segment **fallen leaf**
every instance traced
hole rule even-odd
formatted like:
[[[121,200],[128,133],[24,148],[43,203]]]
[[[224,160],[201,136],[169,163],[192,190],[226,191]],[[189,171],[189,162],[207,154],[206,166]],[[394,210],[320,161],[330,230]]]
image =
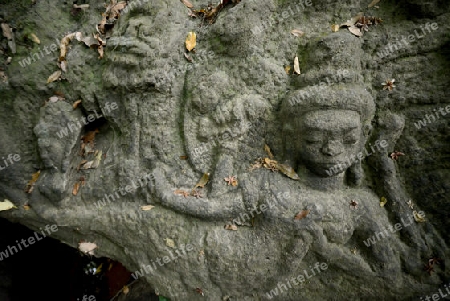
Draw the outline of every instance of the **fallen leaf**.
[[[122,293],[126,295],[127,294],[129,293],[129,287],[125,285],[122,289]]]
[[[192,8],[193,6],[193,4],[187,0],[179,0],[188,8]]]
[[[60,62],[59,61],[59,65],[60,69],[64,72],[67,72],[67,62],[68,61],[64,60]]]
[[[73,103],[73,109],[76,109],[82,101],[81,99],[76,101]]]
[[[339,31],[340,26],[337,24],[332,24],[331,27],[332,32],[336,32]]]
[[[148,211],[154,208],[156,206],[148,205],[143,205],[145,206],[141,206],[141,210],[146,211]]]
[[[406,202],[408,205],[410,209],[414,209],[414,204],[413,206],[412,200],[410,200]]]
[[[414,218],[416,222],[421,223],[425,222],[427,221],[423,218],[425,217],[423,216],[416,211],[414,209],[413,214]]]
[[[185,41],[186,48],[189,52],[190,51],[196,47],[196,33],[194,32],[189,32]]]
[[[290,178],[296,180],[300,180],[299,176],[297,174],[292,167],[289,166],[284,164],[278,163],[277,162],[276,167],[277,169],[284,174]]]
[[[29,205],[25,204],[26,205],[23,205],[24,210],[30,210],[31,207]]]
[[[30,34],[30,39],[37,44],[40,44],[40,39],[33,33]]]
[[[361,30],[361,29],[354,25],[353,25],[349,27],[348,26],[348,30],[353,34],[356,36],[361,37],[363,35],[364,31]]]
[[[204,295],[204,293],[202,289],[200,288],[196,288],[195,290],[197,293],[202,295],[203,297]]]
[[[304,218],[309,214],[310,210],[303,210],[299,212],[294,218],[294,220],[300,220]]]
[[[99,165],[102,159],[102,154],[103,154],[101,150],[100,150],[95,157],[94,162],[95,163],[93,163],[91,168],[97,168]]]
[[[183,160],[187,160],[188,158],[188,156],[180,156],[180,159]]]
[[[80,182],[77,181],[77,183],[76,181],[73,187],[72,193],[75,197],[77,195],[80,187]]]
[[[11,63],[12,59],[12,57],[8,57],[5,63],[7,65]]]
[[[264,149],[268,155],[271,160],[272,158],[273,160],[274,156],[271,151],[270,147],[266,144],[264,145]]]
[[[193,189],[195,189],[199,187],[201,188],[205,188],[203,187],[208,183],[209,179],[209,177],[210,173],[204,173],[200,180],[199,181],[195,186]]]
[[[50,83],[55,81],[59,79],[61,75],[61,71],[59,70],[57,71],[55,71],[52,75],[51,74],[47,80],[47,83]]]
[[[304,35],[304,32],[298,29],[294,29],[291,31],[291,35],[292,34],[297,37],[300,37]]]
[[[193,62],[193,59],[186,53],[184,53],[184,56],[189,62]]]
[[[299,75],[301,74],[299,64],[299,60],[297,55],[294,60],[294,73],[298,74]]]
[[[178,189],[174,191],[174,194],[181,195],[183,195],[185,198],[189,196],[190,194],[190,192],[188,191]]]
[[[81,40],[82,36],[81,32],[73,32],[63,37],[60,42],[60,51],[59,62],[64,61],[68,51],[68,46],[73,39],[76,38],[78,39],[76,40]]]
[[[85,254],[92,255],[94,255],[94,251],[97,247],[98,246],[94,243],[84,242],[78,244],[78,249]]]
[[[5,200],[2,202],[0,202],[0,211],[4,211],[9,210],[13,208],[17,208],[12,202],[7,199],[3,199]]]
[[[100,130],[96,129],[95,130],[87,132],[86,134],[81,137],[81,140],[86,144],[93,144],[94,142],[95,137],[96,133],[99,133],[99,131]]]
[[[165,241],[167,246],[171,248],[175,248],[175,243],[172,239],[168,238],[166,238]]]
[[[5,23],[1,23],[1,25],[0,25],[2,29],[3,36],[9,40],[11,40],[13,39],[13,35],[12,30],[9,25],[10,24]]]
[[[235,176],[230,176],[223,179],[227,182],[227,185],[237,186],[238,184],[238,182]]]
[[[89,8],[90,5],[88,4],[80,4],[82,5],[73,4],[73,8],[78,9],[85,9]]]
[[[32,174],[32,178],[27,184],[27,186],[25,192],[27,193],[31,193],[33,189],[35,183],[38,179],[40,175],[40,171],[39,169],[36,173]]]
[[[285,70],[286,74],[290,75],[288,74],[290,74],[291,67],[292,66],[288,65],[286,67],[285,65]]]
[[[352,17],[351,19],[346,21],[346,22],[341,24],[340,26],[345,26],[349,27],[354,25],[360,18],[364,16],[364,13],[363,12],[359,12],[356,16]]]
[[[228,224],[226,225],[225,225],[224,229],[229,230],[237,231],[238,229],[238,227],[236,225],[232,224]]]
[[[376,4],[380,2],[380,0],[373,0],[368,6],[368,8],[370,8],[376,5]]]
[[[385,197],[381,197],[380,202],[380,207],[384,207],[387,202],[387,199]]]

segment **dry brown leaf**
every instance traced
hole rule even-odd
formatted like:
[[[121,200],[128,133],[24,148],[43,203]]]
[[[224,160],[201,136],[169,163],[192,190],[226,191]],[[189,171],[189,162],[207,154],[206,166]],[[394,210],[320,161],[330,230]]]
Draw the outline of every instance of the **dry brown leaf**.
[[[81,40],[82,35],[81,32],[75,32],[71,33],[62,38],[60,44],[60,54],[59,61],[64,61],[68,51],[68,46],[73,39],[76,38],[78,39],[76,40]]]
[[[87,132],[86,134],[81,137],[81,139],[84,143],[89,144],[87,143],[93,144],[95,138],[95,134],[99,132],[98,128],[97,130],[96,128],[95,130]]]
[[[196,33],[194,32],[189,32],[185,41],[186,49],[189,51],[193,50],[196,46]]]
[[[55,81],[59,79],[61,75],[61,71],[59,70],[57,71],[56,71],[52,74],[51,74],[47,80],[47,83],[50,83]]]
[[[294,60],[294,73],[298,74],[299,75],[301,74],[299,64],[299,60],[297,55]]]
[[[337,24],[332,24],[331,27],[332,32],[336,32],[339,31],[340,26]]]
[[[279,163],[276,163],[276,168],[281,172],[290,178],[295,180],[299,180],[300,179],[298,175],[296,173],[293,168],[287,165]]]
[[[304,218],[309,214],[310,210],[303,210],[299,212],[294,218],[294,220],[300,220]]]
[[[94,255],[94,251],[97,247],[98,246],[94,243],[84,242],[78,244],[78,249],[85,254]]]
[[[190,192],[188,191],[178,189],[174,191],[174,194],[181,195],[183,195],[185,198],[189,196],[190,194]]]
[[[237,231],[238,229],[238,227],[236,225],[232,224],[228,224],[226,225],[225,225],[224,229],[229,230]]]
[[[81,99],[76,101],[73,103],[73,109],[76,109],[82,101]]]
[[[387,202],[387,199],[385,197],[381,197],[380,200],[380,207],[384,207]]]
[[[122,289],[122,293],[126,295],[127,294],[129,293],[129,287],[125,285]]]
[[[297,37],[300,37],[304,35],[304,32],[298,29],[294,29],[291,31],[291,35],[292,34]]]
[[[270,147],[266,144],[264,145],[264,149],[268,155],[271,160],[272,158],[273,160],[274,156],[271,151]]]
[[[363,35],[364,31],[361,30],[361,29],[354,25],[353,25],[349,27],[348,26],[348,30],[353,34],[356,36],[361,37]]]
[[[37,44],[40,44],[40,39],[33,33],[30,34],[30,39]]]
[[[146,211],[148,211],[154,208],[156,206],[148,205],[143,205],[145,206],[141,206],[141,210]]]
[[[28,182],[26,190],[27,193],[31,193],[31,192],[33,189],[33,187],[35,183],[38,179],[40,175],[40,171],[39,169],[36,173],[32,174],[32,179]]]
[[[25,204],[26,205],[23,205],[24,210],[30,210],[31,207],[29,205]]]
[[[376,5],[376,4],[380,2],[380,0],[373,0],[368,6],[368,8],[370,8]]]
[[[72,193],[75,197],[77,195],[80,188],[80,182],[77,181],[77,183],[76,181],[73,187]]]
[[[364,16],[364,13],[363,12],[359,12],[356,16],[352,17],[351,19],[346,21],[346,22],[341,24],[340,26],[347,26],[349,27],[354,25],[360,18]]]
[[[188,8],[193,8],[193,4],[187,0],[179,0]]]

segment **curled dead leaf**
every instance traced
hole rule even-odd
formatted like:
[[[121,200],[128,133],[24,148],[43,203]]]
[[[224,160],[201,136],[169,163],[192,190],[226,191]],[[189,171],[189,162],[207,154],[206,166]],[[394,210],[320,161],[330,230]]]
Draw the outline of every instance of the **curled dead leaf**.
[[[300,37],[304,35],[304,32],[298,29],[294,29],[291,31],[291,35],[292,34],[297,37]]]
[[[76,9],[85,9],[89,8],[90,5],[88,4],[84,4],[76,5],[78,4],[73,4],[73,8]]]
[[[195,186],[193,189],[195,189],[199,187],[201,188],[205,188],[203,187],[208,183],[209,179],[209,177],[210,173],[204,173],[200,180],[199,181]]]
[[[356,16],[352,17],[351,19],[346,21],[346,22],[341,24],[340,26],[345,26],[349,27],[354,25],[360,18],[364,16],[364,13],[363,12],[359,12]]]
[[[290,74],[291,67],[292,66],[288,65],[286,67],[285,65],[285,70],[286,74],[290,75],[288,74]]]
[[[384,207],[387,202],[387,199],[385,197],[381,197],[380,200],[380,207]]]
[[[294,60],[294,73],[299,75],[301,74],[299,64],[299,60],[297,55]]]
[[[427,221],[424,218],[425,215],[417,212],[418,211],[414,210],[413,213],[414,220],[419,223],[422,223]]]
[[[40,44],[40,39],[33,33],[30,34],[30,39],[37,44]]]
[[[193,8],[193,5],[190,1],[186,0],[179,0],[188,8]]]
[[[23,205],[24,210],[30,210],[31,207],[27,204]]]
[[[59,70],[57,71],[56,71],[52,74],[51,74],[47,80],[47,83],[50,83],[55,81],[59,79],[61,75],[61,71]]]
[[[81,104],[82,100],[80,100],[82,99],[78,100],[73,103],[73,109],[75,109]]]
[[[303,210],[299,212],[294,218],[294,220],[300,220],[304,218],[309,214],[310,210]]]
[[[271,160],[272,158],[273,160],[274,156],[271,151],[270,147],[266,144],[264,145],[264,149],[268,155]]]
[[[196,46],[196,33],[194,32],[189,32],[185,41],[186,48],[188,51],[192,51]]]
[[[360,37],[362,36],[364,32],[361,29],[354,25],[353,25],[349,27],[348,26],[348,30],[353,34],[356,36]]]
[[[92,255],[94,255],[94,251],[98,246],[94,243],[84,242],[82,242],[78,244],[78,249],[85,254]]]
[[[237,231],[238,229],[238,227],[236,225],[232,224],[229,224],[225,225],[224,229],[226,230],[230,230]]]
[[[140,210],[147,211],[148,211],[154,208],[156,206],[149,205],[145,205],[140,207],[142,209]]]
[[[28,183],[25,192],[30,193],[32,192],[35,182],[37,181],[40,175],[40,171],[39,169],[36,173],[32,174],[32,177],[30,181]]]
[[[129,292],[129,287],[125,285],[122,289],[122,293],[124,294],[128,294]]]
[[[75,197],[77,195],[80,188],[80,182],[77,181],[77,183],[76,181],[73,187],[72,193]]]

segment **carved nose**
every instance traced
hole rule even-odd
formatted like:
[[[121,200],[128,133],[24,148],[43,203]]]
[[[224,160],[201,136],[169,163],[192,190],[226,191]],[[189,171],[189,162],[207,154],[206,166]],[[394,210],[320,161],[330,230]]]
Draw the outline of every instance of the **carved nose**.
[[[326,142],[326,144],[321,148],[322,153],[328,156],[335,156],[341,154],[343,150],[342,145],[343,144],[338,141],[334,140],[330,140]]]

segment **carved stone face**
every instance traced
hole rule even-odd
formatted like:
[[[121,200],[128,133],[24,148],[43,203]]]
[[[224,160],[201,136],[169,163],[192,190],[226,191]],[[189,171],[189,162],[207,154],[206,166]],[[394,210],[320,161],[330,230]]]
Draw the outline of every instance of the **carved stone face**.
[[[326,171],[340,163],[344,164],[349,159],[353,156],[353,159],[360,152],[361,146],[362,134],[360,116],[357,112],[346,110],[327,110],[325,111],[314,111],[306,113],[302,118],[301,127],[301,148],[300,153],[302,160],[308,169],[320,176],[331,176]]]

